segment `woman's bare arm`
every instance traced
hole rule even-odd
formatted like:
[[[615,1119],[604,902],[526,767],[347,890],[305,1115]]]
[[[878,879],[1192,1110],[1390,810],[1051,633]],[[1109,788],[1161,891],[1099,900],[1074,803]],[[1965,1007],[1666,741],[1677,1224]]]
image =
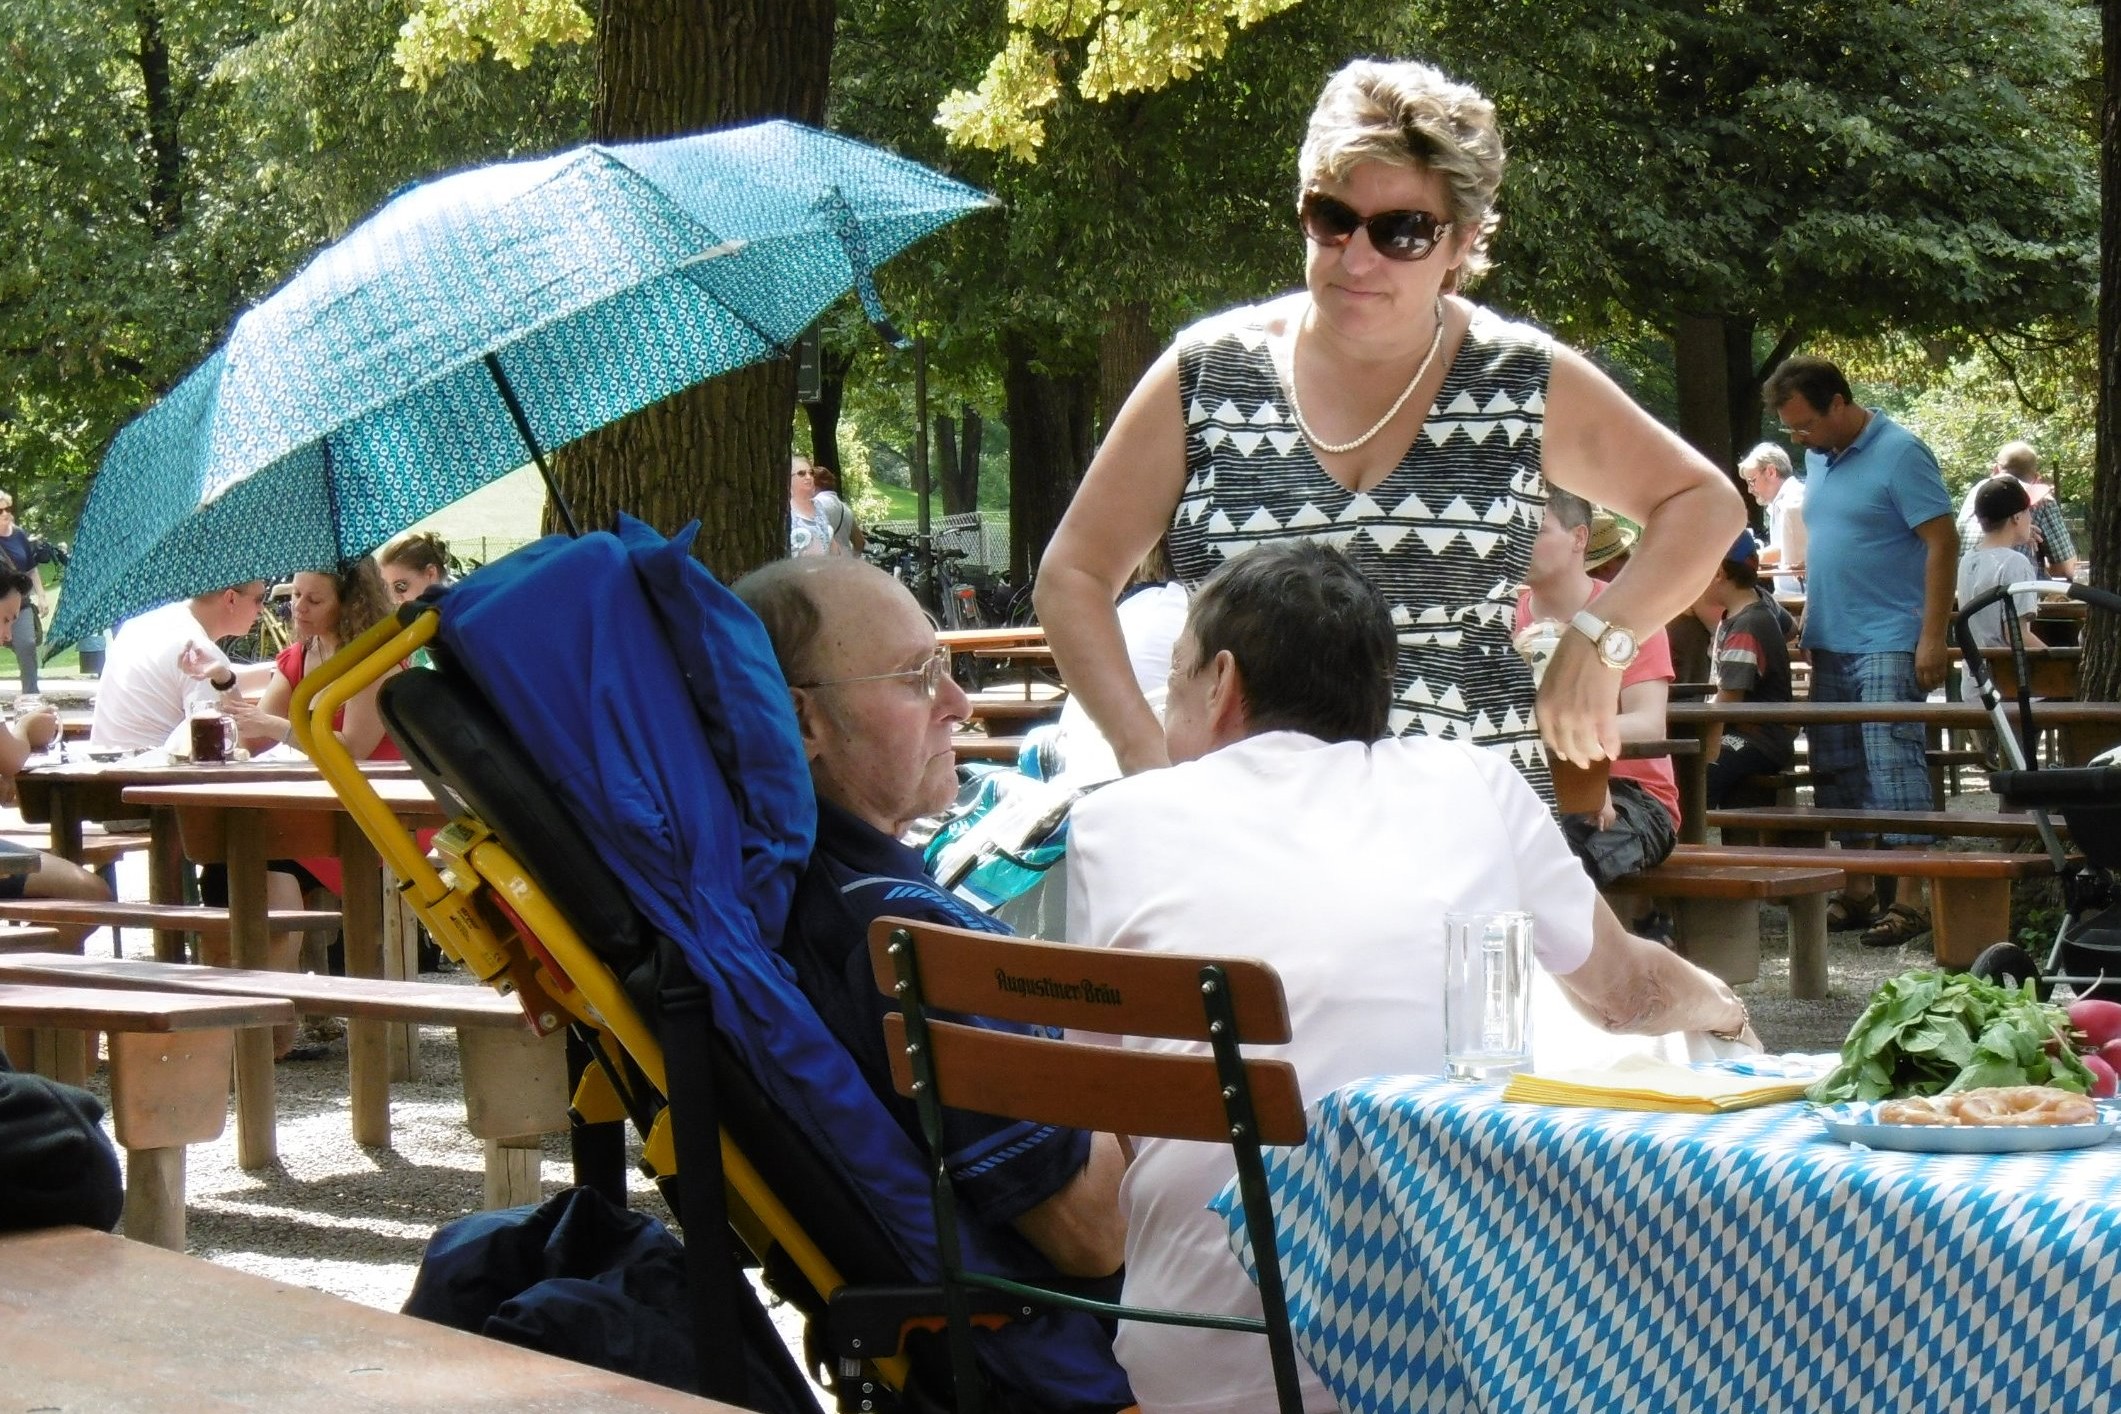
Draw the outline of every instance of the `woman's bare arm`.
[[[1131,573],[1169,527],[1185,482],[1185,437],[1175,352],[1167,350],[1142,378],[1115,419],[1043,557],[1035,590],[1037,612],[1071,696],[1082,703],[1111,745],[1123,771],[1131,773],[1168,764],[1161,727],[1141,693],[1131,668],[1114,606]]]

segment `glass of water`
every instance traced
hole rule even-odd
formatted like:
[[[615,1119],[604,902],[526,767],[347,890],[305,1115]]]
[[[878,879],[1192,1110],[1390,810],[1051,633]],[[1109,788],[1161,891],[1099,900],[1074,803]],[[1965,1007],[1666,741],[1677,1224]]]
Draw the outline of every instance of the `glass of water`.
[[[1454,912],[1445,915],[1445,985],[1444,989],[1445,1073],[1450,1079],[1481,1082],[1500,1081],[1525,1068],[1529,1061],[1529,1014],[1533,917],[1527,912]]]

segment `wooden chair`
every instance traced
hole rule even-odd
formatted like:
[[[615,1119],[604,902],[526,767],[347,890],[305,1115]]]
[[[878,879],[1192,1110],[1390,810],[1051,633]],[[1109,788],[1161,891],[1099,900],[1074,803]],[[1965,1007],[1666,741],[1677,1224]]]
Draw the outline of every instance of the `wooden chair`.
[[[959,1414],[979,1414],[981,1385],[971,1345],[973,1289],[1118,1319],[1257,1333],[1266,1337],[1281,1410],[1299,1414],[1301,1399],[1261,1145],[1300,1145],[1307,1130],[1296,1073],[1287,1061],[1242,1059],[1240,1044],[1287,1044],[1292,1032],[1280,978],[1257,960],[1130,952],[1038,942],[886,917],[873,923],[869,941],[876,984],[903,1009],[884,1023],[896,1089],[915,1100],[934,1166],[933,1193],[951,1366]],[[1095,1131],[1229,1145],[1233,1153],[1265,1319],[1137,1308],[965,1269],[941,1129],[944,1106]],[[1089,1032],[1204,1042],[1210,1055],[1172,1055],[1005,1032],[936,1019],[944,1011]]]

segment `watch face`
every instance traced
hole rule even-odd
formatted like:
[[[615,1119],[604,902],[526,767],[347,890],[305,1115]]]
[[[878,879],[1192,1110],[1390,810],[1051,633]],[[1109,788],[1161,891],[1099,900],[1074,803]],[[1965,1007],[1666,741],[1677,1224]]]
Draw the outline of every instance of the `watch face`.
[[[1624,664],[1632,659],[1636,651],[1636,643],[1632,635],[1623,629],[1611,628],[1602,636],[1599,647],[1602,656],[1611,663]]]

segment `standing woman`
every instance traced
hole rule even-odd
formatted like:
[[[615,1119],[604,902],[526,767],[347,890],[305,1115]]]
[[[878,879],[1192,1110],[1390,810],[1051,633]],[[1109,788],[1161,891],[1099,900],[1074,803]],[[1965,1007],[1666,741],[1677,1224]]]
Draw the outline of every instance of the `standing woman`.
[[[1744,520],[1739,497],[1715,468],[1645,413],[1581,355],[1464,298],[1458,291],[1485,268],[1505,154],[1490,101],[1424,63],[1357,60],[1332,77],[1314,111],[1301,153],[1297,218],[1307,246],[1303,290],[1198,322],[1153,364],[1119,413],[1044,557],[1036,594],[1039,614],[1072,693],[1099,723],[1129,773],[1168,763],[1160,727],[1135,683],[1112,607],[1132,568],[1166,530],[1179,580],[1195,585],[1226,558],[1271,539],[1319,538],[1342,548],[1384,592],[1400,635],[1391,727],[1501,748],[1551,800],[1551,781],[1534,739],[1575,763],[1616,756],[1618,684],[1636,644],[1692,602]],[[1645,525],[1631,565],[1562,641],[1536,694],[1528,666],[1509,646],[1511,603],[1525,576],[1550,482]]]
[[[792,459],[790,479],[790,526],[789,557],[825,556],[833,553],[833,528],[819,499],[815,470],[810,458],[797,453]]]
[[[29,535],[18,525],[11,494],[0,490],[0,568],[23,576],[30,587],[6,641],[17,659],[21,693],[34,694],[39,691],[37,651],[40,621],[50,616],[49,598]]]

